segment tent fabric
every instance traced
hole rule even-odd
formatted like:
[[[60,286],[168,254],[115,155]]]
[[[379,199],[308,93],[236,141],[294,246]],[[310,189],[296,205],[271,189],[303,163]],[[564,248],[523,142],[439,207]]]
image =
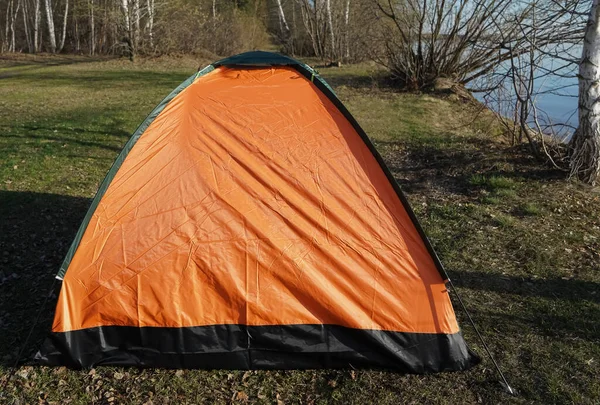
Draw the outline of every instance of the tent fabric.
[[[315,71],[289,58],[269,53],[242,54],[213,64],[188,80],[162,102],[129,141],[103,183],[58,276],[63,279],[51,333],[36,357],[44,364],[89,367],[105,364],[177,368],[262,368],[383,367],[413,373],[464,370],[479,362],[462,338],[445,284],[445,273],[402,194],[362,130]]]

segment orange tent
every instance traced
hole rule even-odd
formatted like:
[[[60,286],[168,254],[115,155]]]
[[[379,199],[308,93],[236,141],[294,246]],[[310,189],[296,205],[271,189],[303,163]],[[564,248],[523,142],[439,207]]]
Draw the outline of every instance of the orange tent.
[[[57,276],[63,280],[51,334],[36,357],[43,363],[87,367],[104,364],[191,368],[243,368],[382,367],[417,373],[467,369],[478,361],[462,339],[445,283],[445,273],[397,184],[361,128],[327,85],[311,68],[285,56],[253,51],[212,64],[184,82],[158,106],[132,136],[102,184]]]

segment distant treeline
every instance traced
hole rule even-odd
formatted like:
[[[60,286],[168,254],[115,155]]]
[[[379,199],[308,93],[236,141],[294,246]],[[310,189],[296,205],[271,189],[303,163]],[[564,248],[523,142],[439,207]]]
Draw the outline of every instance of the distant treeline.
[[[217,56],[227,56],[241,51],[275,46],[284,53],[296,56],[315,56],[331,62],[351,62],[370,58],[387,67],[400,83],[410,88],[428,87],[439,77],[449,78],[463,84],[487,74],[504,61],[563,41],[580,42],[591,0],[582,0],[418,0],[0,0],[0,52],[58,52],[88,54],[147,55],[208,52]]]
[[[114,54],[132,56],[138,54],[155,55],[159,54],[208,52],[221,56],[228,55],[245,50],[277,46],[284,52],[297,55],[349,60],[366,56],[360,49],[358,20],[360,4],[357,0],[111,0],[0,0],[0,52],[103,54]]]

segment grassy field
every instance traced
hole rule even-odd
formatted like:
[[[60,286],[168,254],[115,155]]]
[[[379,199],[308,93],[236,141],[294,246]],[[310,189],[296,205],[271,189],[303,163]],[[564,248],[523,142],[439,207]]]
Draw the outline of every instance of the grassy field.
[[[381,371],[340,370],[261,372],[137,370],[104,367],[85,371],[38,367],[29,361],[50,325],[56,294],[41,314],[41,320],[26,351],[25,360],[0,397],[0,403],[148,403],[222,403],[237,402],[291,404],[344,403],[451,403],[600,403],[600,192],[564,180],[564,173],[540,165],[519,148],[511,148],[502,141],[490,116],[474,105],[423,95],[399,93],[384,88],[373,65],[319,69],[376,144],[406,193],[495,356],[519,395],[511,398],[499,387],[498,378],[461,309],[456,307],[468,344],[484,358],[482,364],[468,372],[426,376],[402,375]],[[85,58],[12,57],[0,60],[0,385],[4,382],[57,270],[96,189],[125,141],[154,106],[202,63],[194,59],[140,60],[134,64],[119,60],[93,60]]]

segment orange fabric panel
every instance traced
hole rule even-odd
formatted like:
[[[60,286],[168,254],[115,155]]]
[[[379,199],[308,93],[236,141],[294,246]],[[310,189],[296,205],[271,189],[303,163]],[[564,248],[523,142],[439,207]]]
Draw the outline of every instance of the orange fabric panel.
[[[111,325],[180,327],[219,324],[276,325],[281,324],[335,324],[348,327],[424,333],[456,333],[458,328],[447,290],[425,246],[380,166],[351,124],[311,82],[292,68],[220,68],[198,79],[168,104],[133,147],[107,190],[91,220],[65,276],[52,329],[56,332]]]

